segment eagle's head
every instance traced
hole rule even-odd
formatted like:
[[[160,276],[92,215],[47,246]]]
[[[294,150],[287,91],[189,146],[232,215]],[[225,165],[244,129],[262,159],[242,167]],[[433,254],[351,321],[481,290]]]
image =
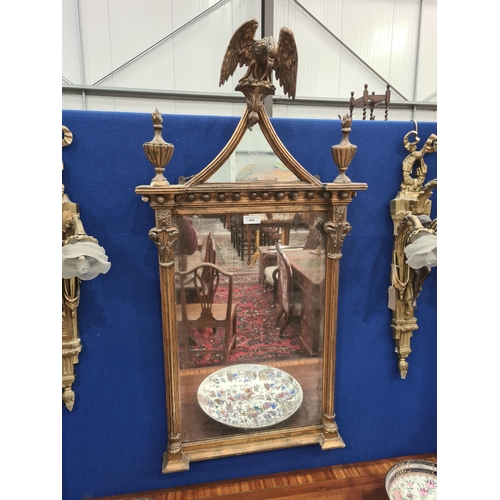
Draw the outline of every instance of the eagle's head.
[[[252,46],[252,55],[256,61],[260,63],[262,62],[266,62],[269,56],[272,46],[272,42],[271,37],[266,37],[266,38],[255,41]]]

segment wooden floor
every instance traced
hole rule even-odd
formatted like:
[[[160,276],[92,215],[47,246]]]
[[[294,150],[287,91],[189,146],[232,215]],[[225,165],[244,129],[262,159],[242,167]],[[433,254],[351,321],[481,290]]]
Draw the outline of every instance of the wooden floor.
[[[314,469],[217,482],[129,494],[105,497],[92,500],[198,500],[218,498],[225,500],[269,500],[290,499],[299,500],[303,499],[326,500],[388,500],[384,485],[385,475],[391,466],[402,460],[415,459],[431,461],[437,463],[437,455],[419,455],[336,466],[330,466]]]

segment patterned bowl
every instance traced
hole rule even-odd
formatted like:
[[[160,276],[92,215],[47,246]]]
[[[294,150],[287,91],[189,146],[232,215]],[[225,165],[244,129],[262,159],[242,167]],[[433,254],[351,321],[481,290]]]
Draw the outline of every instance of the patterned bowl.
[[[408,460],[397,463],[388,470],[385,479],[385,485],[386,491],[390,500],[405,500],[409,499],[416,500],[437,500],[437,464],[429,461],[415,460]]]

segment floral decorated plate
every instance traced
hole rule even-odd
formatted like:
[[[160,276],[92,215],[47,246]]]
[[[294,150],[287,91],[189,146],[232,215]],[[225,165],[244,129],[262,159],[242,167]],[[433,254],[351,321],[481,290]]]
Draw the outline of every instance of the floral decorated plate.
[[[409,499],[416,500],[437,500],[437,464],[429,461],[415,460],[406,460],[398,463],[391,467],[386,475],[385,482],[386,491],[390,500],[405,500]]]
[[[291,416],[301,405],[303,397],[302,388],[295,378],[282,370],[269,366],[254,364],[241,364],[223,368],[211,374],[200,384],[197,394],[198,401],[204,412],[215,420],[228,426],[247,429],[268,427],[276,424]]]

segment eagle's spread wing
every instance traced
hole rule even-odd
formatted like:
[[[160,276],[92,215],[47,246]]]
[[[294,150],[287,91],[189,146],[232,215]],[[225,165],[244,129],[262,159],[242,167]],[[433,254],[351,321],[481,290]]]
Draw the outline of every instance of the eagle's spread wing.
[[[296,83],[298,63],[298,54],[293,33],[290,29],[283,27],[280,31],[280,33],[273,66],[275,71],[276,76],[285,93],[290,97],[295,98],[296,88]]]
[[[221,68],[219,86],[224,84],[234,72],[239,63],[239,66],[248,65],[252,59],[251,49],[254,41],[254,35],[258,26],[258,21],[255,19],[245,22],[233,35],[229,43]]]

